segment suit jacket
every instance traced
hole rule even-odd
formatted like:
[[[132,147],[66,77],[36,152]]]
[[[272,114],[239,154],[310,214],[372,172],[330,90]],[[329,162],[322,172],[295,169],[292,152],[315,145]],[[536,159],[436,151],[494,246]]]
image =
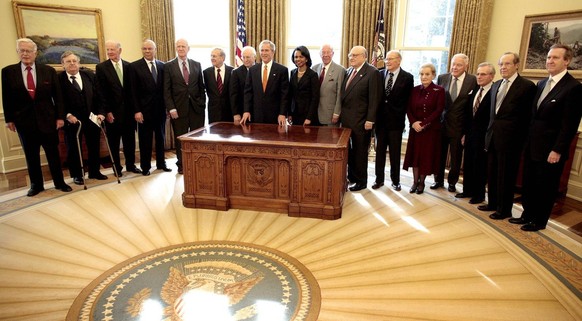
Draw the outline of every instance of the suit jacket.
[[[132,74],[130,63],[124,60],[120,60],[123,68],[123,86],[118,77],[113,64],[112,60],[107,60],[96,65],[97,90],[101,105],[105,113],[112,112],[117,122],[122,123],[126,121],[133,120],[134,116],[133,110],[134,110],[132,98],[131,80]]]
[[[244,97],[245,83],[248,73],[248,69],[244,65],[237,68],[232,71],[232,76],[230,80],[230,95],[231,111],[233,116],[238,115],[242,116],[244,112]]]
[[[231,74],[234,68],[225,64],[223,66],[224,70],[223,89],[221,95],[218,91],[218,87],[213,66],[206,69],[203,72],[204,83],[206,88],[206,93],[208,97],[208,109],[209,123],[220,121],[233,121],[233,116],[230,98],[230,90]]]
[[[569,149],[571,141],[577,131],[582,113],[582,84],[571,76],[570,73],[566,73],[564,77],[557,83],[543,100],[538,108],[537,103],[548,80],[547,78],[538,82],[537,91],[532,106],[532,118],[526,148],[526,155],[535,161],[545,161],[552,150],[561,154],[560,161],[565,161],[569,156]]]
[[[164,99],[167,110],[177,109],[178,115],[186,115],[191,105],[196,113],[204,115],[204,111],[206,107],[205,87],[203,81],[202,71],[200,63],[188,58],[189,72],[189,84],[185,83],[179,58],[175,58],[164,65]]]
[[[265,92],[263,92],[262,83],[262,63],[257,63],[249,69],[245,86],[244,101],[245,99],[244,112],[253,112],[251,120],[256,123],[267,123],[278,124],[278,115],[287,115],[289,107],[289,75],[288,68],[273,61]]]
[[[349,68],[343,82],[341,94],[342,100],[342,104],[341,121],[343,126],[351,129],[356,134],[365,134],[365,130],[364,126],[366,121],[375,122],[377,109],[380,101],[382,87],[380,74],[377,69],[368,63],[364,63],[356,75],[346,89],[346,84],[351,74],[353,68]]]
[[[325,71],[325,79],[320,87],[320,95],[318,109],[318,114],[319,122],[325,125],[330,124],[334,114],[341,115],[341,92],[342,86],[346,72],[345,68],[338,64],[332,61],[329,66]],[[318,74],[318,80],[323,66],[322,62],[313,66],[312,69]]]
[[[478,93],[481,87],[477,84],[473,89],[467,100],[466,108],[467,120],[467,125],[464,127],[468,128],[465,139],[467,144],[472,144],[477,149],[482,150],[485,142],[485,137],[490,120],[491,96],[490,94],[492,87],[487,93],[481,97],[481,102],[475,114],[473,115],[474,100]]]
[[[414,80],[412,74],[400,69],[397,77],[393,84],[392,89],[389,96],[386,96],[385,87],[386,82],[389,77],[389,71],[385,69],[380,72],[383,78],[381,100],[378,108],[376,126],[379,129],[383,129],[403,131],[405,124],[406,111],[411,92],[414,86]]]
[[[298,69],[291,70],[290,85],[291,109],[290,115],[293,115],[293,122],[297,125],[303,125],[304,119],[309,119],[314,126],[318,119],[317,111],[319,103],[320,88],[318,76],[316,72],[308,68],[301,79],[298,78]]]
[[[154,81],[150,67],[145,59],[144,58],[131,62],[132,72],[132,90],[134,105],[134,113],[141,112],[146,122],[154,120],[165,121],[166,117],[166,109],[164,103],[163,91],[164,79],[164,72],[165,64],[159,60],[155,60],[155,65],[157,73],[157,79]]]
[[[43,133],[56,133],[56,120],[65,118],[62,96],[56,72],[52,67],[35,63],[36,73],[36,86],[35,97],[33,100],[29,94],[22,75],[21,62],[8,66],[2,69],[1,77],[2,81],[2,93],[5,123],[14,122],[19,133],[34,133],[38,130]]]
[[[495,113],[496,99],[497,93],[501,84],[502,80],[499,80],[493,84],[490,93],[491,97],[490,112],[490,122],[486,133],[485,148],[487,151],[492,141],[497,150],[506,152],[522,150],[524,146],[527,129],[530,121],[532,101],[537,87],[530,81],[518,75],[517,77],[507,92],[497,113]]]
[[[453,103],[449,90],[453,79],[453,77],[450,73],[439,75],[437,79],[437,84],[445,88],[445,107],[442,119],[445,133],[447,137],[460,137],[466,134],[468,128],[465,127],[467,118],[466,109],[470,97],[469,93],[472,92],[477,84],[475,76],[465,72],[465,76],[457,97]]]
[[[98,107],[99,105],[95,91],[96,82],[94,72],[88,69],[80,69],[76,77],[80,77],[83,85],[81,93],[74,87],[65,71],[61,72],[58,76],[63,97],[64,109],[64,114],[66,115],[70,113],[79,119],[85,124],[85,120],[88,120],[91,112],[98,114],[103,114],[103,110]]]

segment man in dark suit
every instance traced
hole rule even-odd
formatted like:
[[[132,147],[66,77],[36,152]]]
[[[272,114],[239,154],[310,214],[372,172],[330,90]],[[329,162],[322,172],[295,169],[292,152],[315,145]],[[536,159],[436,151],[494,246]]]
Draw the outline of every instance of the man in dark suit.
[[[256,52],[254,48],[250,46],[245,46],[242,50],[242,57],[243,65],[233,70],[230,85],[230,99],[234,123],[239,124],[242,118],[244,111],[244,93],[246,80],[249,69],[255,64],[256,56]]]
[[[531,105],[537,87],[530,81],[518,75],[519,55],[508,51],[499,58],[500,73],[503,79],[494,83],[490,91],[491,99],[490,121],[486,135],[484,148],[488,154],[488,204],[478,206],[479,210],[488,211],[496,211],[488,217],[495,220],[501,220],[512,216],[512,209],[515,185],[520,159],[524,145],[531,113]]]
[[[468,66],[469,60],[465,54],[460,53],[454,55],[451,61],[450,73],[439,75],[437,80],[437,84],[445,88],[445,108],[441,119],[443,124],[441,150],[440,170],[435,175],[435,183],[429,188],[436,189],[444,186],[444,177],[447,157],[450,153],[450,167],[447,179],[449,192],[455,192],[459,177],[462,158],[463,147],[461,141],[467,130],[466,126],[467,112],[466,107],[469,101],[469,94],[477,85],[475,76],[467,73],[466,70]]]
[[[392,188],[397,191],[401,191],[400,178],[400,167],[402,136],[405,125],[405,120],[406,110],[411,91],[414,85],[413,75],[400,68],[402,56],[399,52],[394,50],[388,52],[385,59],[386,69],[381,72],[384,82],[382,97],[377,114],[375,133],[376,137],[376,159],[375,166],[376,180],[372,188],[376,189],[384,185],[385,176],[386,150],[388,147],[390,158],[390,175],[392,183]]]
[[[489,124],[490,116],[491,95],[489,93],[495,73],[495,69],[493,65],[485,61],[478,66],[476,75],[477,85],[473,90],[468,100],[467,109],[467,132],[462,141],[464,144],[463,183],[463,192],[456,195],[459,198],[471,197],[468,203],[475,204],[483,202],[485,198],[485,187],[487,179],[487,155],[484,149],[485,135]]]
[[[525,224],[520,228],[525,231],[536,231],[545,228],[550,216],[559,189],[559,185],[565,162],[568,158],[570,145],[579,125],[582,114],[582,84],[567,72],[567,68],[573,57],[572,49],[566,45],[556,44],[551,47],[547,55],[546,67],[549,73],[549,77],[538,82],[537,91],[532,106],[532,116],[524,157],[523,192],[523,215],[519,218],[510,218],[510,222],[516,224]]]
[[[144,176],[150,175],[152,151],[153,142],[151,138],[155,138],[156,168],[166,172],[172,171],[166,165],[164,148],[165,138],[165,129],[167,114],[164,104],[163,90],[164,68],[164,63],[156,59],[156,44],[152,40],[148,39],[142,43],[142,50],[143,58],[135,61],[131,64],[132,70],[132,84],[134,107],[134,118],[138,125],[138,130],[140,154],[140,167]]]
[[[219,122],[232,122],[234,115],[232,112],[230,97],[230,90],[231,74],[234,68],[224,63],[225,59],[225,52],[220,48],[214,48],[211,53],[211,59],[212,67],[207,68],[203,72],[204,83],[206,88],[206,93],[208,97],[208,123]]]
[[[205,118],[206,98],[201,66],[200,63],[188,58],[187,55],[190,48],[188,42],[184,39],[180,39],[176,41],[176,47],[177,57],[166,64],[164,70],[164,99],[166,107],[170,114],[175,137],[178,173],[183,174],[182,161],[181,144],[178,138],[181,135],[204,126]]]
[[[122,169],[119,152],[121,139],[123,142],[123,150],[125,159],[126,169],[129,172],[139,173],[143,172],[135,166],[135,139],[136,123],[134,117],[134,110],[132,98],[131,79],[131,67],[129,62],[121,59],[122,48],[120,43],[115,41],[109,40],[105,45],[107,55],[109,59],[96,65],[97,91],[101,100],[101,104],[106,114],[106,132],[114,163],[117,175],[122,176]]]
[[[3,106],[6,126],[10,131],[18,133],[25,156],[31,184],[26,196],[34,196],[44,190],[44,182],[41,168],[40,147],[44,149],[55,188],[67,193],[73,190],[64,181],[58,149],[58,129],[63,127],[65,117],[61,93],[56,72],[53,68],[35,63],[37,51],[37,45],[31,40],[27,38],[17,39],[17,52],[20,58],[20,62],[3,68],[1,73]]]
[[[78,142],[79,144],[84,136],[88,152],[88,158],[89,178],[101,180],[108,178],[99,171],[100,165],[100,138],[101,132],[99,126],[90,120],[90,114],[94,113],[102,122],[105,118],[104,113],[100,107],[95,94],[95,75],[90,69],[80,69],[80,61],[78,56],[71,51],[65,51],[61,56],[61,62],[65,71],[59,74],[60,85],[63,95],[63,99],[66,117],[65,133],[67,149],[67,162],[70,174],[75,184],[80,185],[84,185],[84,179],[80,159]],[[79,126],[79,121],[81,121],[81,129],[78,136]]]
[[[287,67],[273,61],[276,48],[274,43],[269,40],[263,40],[259,45],[262,64],[257,64],[250,68],[245,85],[244,100],[245,98],[244,113],[241,122],[243,125],[247,122],[278,124],[282,126],[286,124],[286,119],[289,106],[289,73]]]
[[[340,120],[344,127],[351,129],[351,143],[348,150],[348,179],[352,184],[349,188],[350,191],[358,191],[366,188],[367,184],[367,175],[368,151],[370,143],[371,131],[376,120],[376,112],[380,101],[382,86],[382,80],[380,74],[376,68],[366,62],[367,58],[367,50],[361,46],[356,46],[351,49],[348,57],[350,66],[348,70],[342,86],[342,108]]]

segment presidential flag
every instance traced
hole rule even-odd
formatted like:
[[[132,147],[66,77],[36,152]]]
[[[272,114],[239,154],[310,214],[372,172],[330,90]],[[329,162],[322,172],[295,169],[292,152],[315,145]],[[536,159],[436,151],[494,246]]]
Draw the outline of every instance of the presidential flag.
[[[384,0],[381,0],[376,26],[375,29],[374,45],[375,44],[372,54],[372,59],[371,64],[380,69],[384,69],[385,45],[384,17]]]
[[[247,45],[246,32],[244,0],[237,0],[237,33],[235,49],[236,48],[235,62],[235,66],[238,67],[243,65],[242,58],[242,49]]]

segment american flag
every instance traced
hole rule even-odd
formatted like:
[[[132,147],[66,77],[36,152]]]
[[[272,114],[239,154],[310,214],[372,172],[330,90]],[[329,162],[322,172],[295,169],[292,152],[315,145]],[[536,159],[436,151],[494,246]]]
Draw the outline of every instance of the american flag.
[[[383,60],[385,56],[385,42],[384,19],[383,15],[384,11],[384,1],[382,0],[380,3],[380,7],[376,26],[375,30],[374,45],[375,43],[374,49],[372,53],[372,59],[371,64],[380,69],[384,68],[384,62]]]
[[[242,51],[243,47],[247,45],[246,33],[245,18],[245,13],[244,0],[237,0],[237,10],[238,14],[237,19],[237,30],[236,45],[235,66],[237,67],[243,65],[242,58]]]

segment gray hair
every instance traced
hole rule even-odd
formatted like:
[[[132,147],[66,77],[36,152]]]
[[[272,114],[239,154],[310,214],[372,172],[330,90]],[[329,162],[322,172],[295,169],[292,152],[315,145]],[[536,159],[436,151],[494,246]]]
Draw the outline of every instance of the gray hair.
[[[259,48],[260,48],[264,45],[262,44],[268,44],[273,52],[275,52],[276,48],[275,44],[271,41],[266,39],[260,42],[262,43],[259,44]]]
[[[423,64],[422,64],[420,68],[421,70],[425,68],[429,68],[434,76],[435,74],[436,76],[436,69],[434,65],[435,64],[429,63],[425,63]]]
[[[490,74],[493,76],[495,76],[496,72],[494,65],[488,62],[483,62],[478,65],[478,68],[483,67],[489,67],[490,69]]]
[[[16,40],[16,50],[18,51],[21,43],[25,43],[32,44],[34,52],[38,51],[37,50],[37,44],[29,38],[21,38]]]

